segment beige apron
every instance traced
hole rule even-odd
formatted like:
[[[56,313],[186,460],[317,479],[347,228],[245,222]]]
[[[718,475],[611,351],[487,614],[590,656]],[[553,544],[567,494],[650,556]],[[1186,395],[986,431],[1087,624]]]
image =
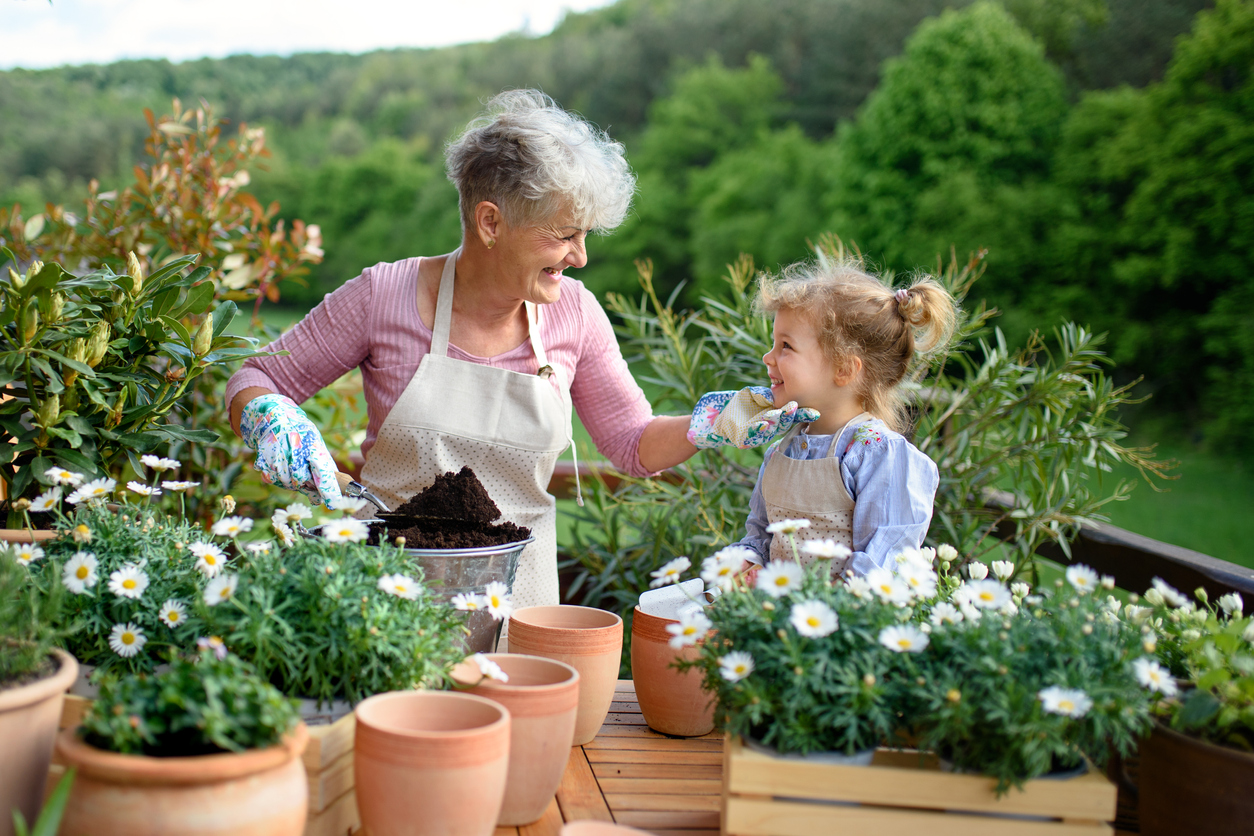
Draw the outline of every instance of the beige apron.
[[[872,418],[868,413],[862,413],[850,421],[834,436],[828,454],[820,459],[803,460],[788,458],[783,452],[804,426],[796,423],[785,435],[767,464],[762,479],[762,493],[769,524],[788,519],[806,518],[812,524],[794,534],[801,564],[806,567],[817,558],[799,551],[804,541],[830,539],[852,550],[852,521],[855,502],[846,489],[842,476],[837,446],[844,429]],[[784,535],[777,534],[771,538],[770,559],[791,561],[796,559]],[[849,559],[832,561],[833,575],[843,574]]]
[[[515,607],[559,604],[556,560],[556,503],[546,491],[557,459],[571,439],[571,411],[568,384],[560,370],[549,368],[539,334],[537,306],[525,302],[531,343],[539,373],[525,374],[447,357],[458,249],[446,259],[438,293],[430,352],[421,359],[418,369],[381,426],[360,480],[393,509],[433,482],[437,475],[469,465],[501,510],[503,519],[531,529],[535,541],[522,552],[511,596]],[[561,394],[546,377],[556,372]]]

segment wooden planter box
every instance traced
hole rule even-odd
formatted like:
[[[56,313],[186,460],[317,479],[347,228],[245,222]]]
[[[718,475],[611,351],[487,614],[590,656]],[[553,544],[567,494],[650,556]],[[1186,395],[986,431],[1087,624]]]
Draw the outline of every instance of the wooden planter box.
[[[309,811],[304,836],[348,836],[360,827],[353,782],[353,750],[355,726],[354,715],[350,714],[331,724],[309,727],[309,743],[302,757],[305,766],[309,788]],[[92,701],[83,697],[66,694],[59,726],[63,729],[79,725]],[[54,755],[46,788],[50,793],[65,770]]]
[[[1111,833],[1116,810],[1116,787],[1095,771],[1069,780],[1034,780],[998,799],[995,794],[996,780],[984,777],[941,772],[934,756],[911,751],[878,750],[870,767],[815,764],[773,757],[746,749],[738,738],[725,741],[722,801],[722,836],[810,836],[832,832],[848,836],[1094,836]]]

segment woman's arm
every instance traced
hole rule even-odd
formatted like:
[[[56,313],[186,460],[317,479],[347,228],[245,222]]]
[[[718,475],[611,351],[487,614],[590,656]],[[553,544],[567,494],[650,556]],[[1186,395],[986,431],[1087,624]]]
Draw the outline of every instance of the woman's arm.
[[[691,416],[657,416],[652,419],[641,434],[638,446],[638,455],[641,465],[650,472],[660,471],[682,463],[694,455],[698,449],[686,438]]]
[[[233,430],[237,436],[241,435],[240,423],[242,411],[248,402],[263,395],[272,393],[273,390],[264,387],[254,386],[240,390],[232,400],[229,407],[230,415],[230,422]]]

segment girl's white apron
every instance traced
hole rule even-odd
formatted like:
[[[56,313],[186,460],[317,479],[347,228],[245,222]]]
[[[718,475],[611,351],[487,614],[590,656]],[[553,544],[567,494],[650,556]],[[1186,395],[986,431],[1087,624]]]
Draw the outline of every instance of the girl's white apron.
[[[773,534],[770,549],[770,560],[798,560],[806,567],[817,558],[800,552],[800,545],[806,541],[830,539],[848,548],[853,549],[852,524],[855,501],[849,494],[842,477],[837,445],[844,429],[871,419],[869,413],[861,413],[850,421],[834,436],[828,454],[822,458],[805,460],[788,458],[784,451],[805,425],[795,424],[784,436],[765,467],[762,479],[762,492],[769,523],[802,518],[810,520],[810,526],[799,530],[794,536],[799,553],[795,557],[784,534]],[[849,560],[833,560],[832,572],[834,576],[842,575]]]
[[[559,604],[556,560],[556,504],[547,489],[557,459],[571,439],[571,408],[568,383],[560,371],[549,367],[539,333],[537,308],[533,303],[525,302],[531,345],[537,361],[537,374],[525,374],[447,357],[458,250],[446,258],[438,293],[430,352],[422,358],[415,374],[384,421],[360,477],[363,483],[393,509],[433,482],[437,475],[469,465],[501,510],[503,519],[531,529],[535,542],[523,549],[511,596],[516,607]],[[559,392],[547,378],[556,372]]]

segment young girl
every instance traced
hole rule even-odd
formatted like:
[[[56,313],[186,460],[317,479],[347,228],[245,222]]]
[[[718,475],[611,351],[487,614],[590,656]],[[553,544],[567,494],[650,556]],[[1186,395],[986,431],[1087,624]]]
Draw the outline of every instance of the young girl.
[[[810,525],[795,532],[796,541],[831,539],[851,549],[850,557],[834,561],[833,572],[864,575],[906,549],[920,547],[929,527],[939,475],[935,464],[901,435],[908,424],[898,388],[916,352],[927,353],[947,343],[957,318],[953,299],[936,281],[925,277],[896,292],[865,271],[859,261],[849,260],[789,266],[781,276],[760,279],[756,307],[775,316],[773,348],[763,357],[770,380],[770,404],[777,407],[777,426],[793,422],[783,438],[768,450],[753,492],[743,545],[755,552],[761,562],[795,559],[784,537],[770,534],[769,526],[790,519],[807,519]],[[716,416],[694,417],[689,436],[700,446],[709,446],[711,420],[725,431],[736,400],[743,415],[746,402],[743,389]],[[754,422],[759,438],[762,415]],[[766,401],[763,391],[752,400]],[[713,443],[727,443],[722,435]]]

